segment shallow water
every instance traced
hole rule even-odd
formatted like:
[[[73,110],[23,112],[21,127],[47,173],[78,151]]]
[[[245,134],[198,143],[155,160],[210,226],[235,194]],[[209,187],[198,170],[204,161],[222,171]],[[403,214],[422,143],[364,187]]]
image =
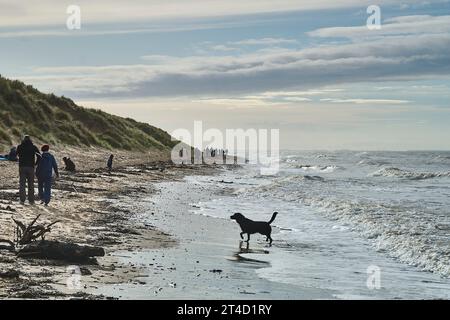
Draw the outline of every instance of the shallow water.
[[[140,269],[142,274],[139,278],[123,284],[113,284],[100,286],[91,293],[118,297],[124,299],[294,299],[331,299],[333,293],[327,290],[311,288],[266,280],[257,275],[256,271],[262,267],[269,266],[269,262],[257,256],[268,254],[262,246],[252,243],[249,250],[240,242],[238,229],[235,224],[228,220],[202,216],[188,212],[192,207],[190,201],[198,202],[208,199],[212,200],[213,188],[205,188],[200,185],[180,182],[165,182],[157,185],[158,194],[138,202],[125,198],[120,200],[119,205],[138,213],[132,218],[142,223],[150,224],[170,234],[179,242],[177,246],[160,249],[142,249],[129,252],[117,252],[113,254],[123,264],[133,266]],[[241,252],[247,252],[250,257],[242,257]]]
[[[212,181],[209,177],[190,177],[187,182],[205,186],[221,185],[228,189],[232,188],[234,194],[196,203],[192,213],[228,219],[233,212],[240,212],[254,220],[268,221],[273,211],[280,212],[274,223],[281,231],[272,237],[276,240],[270,254],[257,258],[270,262],[270,266],[256,271],[260,277],[273,281],[329,290],[336,290],[336,298],[403,298],[422,299],[450,297],[450,215],[450,152],[283,152],[280,171],[276,176],[261,176],[256,166],[247,166],[238,172],[228,171]],[[371,289],[367,286],[368,270],[380,270],[380,289]],[[254,236],[253,241],[263,241],[263,236]]]

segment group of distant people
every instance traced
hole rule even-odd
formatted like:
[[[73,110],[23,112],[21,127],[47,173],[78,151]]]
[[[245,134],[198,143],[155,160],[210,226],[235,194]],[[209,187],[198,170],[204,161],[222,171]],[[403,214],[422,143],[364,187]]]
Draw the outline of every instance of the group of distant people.
[[[53,173],[55,173],[56,178],[59,178],[58,164],[55,158],[50,152],[50,146],[47,144],[43,145],[40,150],[34,145],[30,137],[26,135],[19,146],[11,148],[10,152],[4,156],[0,156],[0,160],[5,160],[19,162],[19,193],[20,203],[24,204],[26,200],[32,205],[35,203],[35,192],[34,188],[35,176],[38,181],[38,196],[42,204],[48,206],[51,200]],[[63,161],[65,165],[65,170],[71,172],[75,172],[76,168],[75,163],[68,157],[64,157]],[[107,162],[107,167],[110,174],[112,170],[114,155],[111,155]]]
[[[210,163],[216,164],[216,161],[223,164],[226,164],[230,152],[226,149],[221,149],[208,147],[202,150],[198,148],[193,149],[194,154],[193,156],[194,160],[191,159],[190,152],[185,153],[186,149],[184,148],[179,149],[178,154],[179,160],[183,166],[186,160],[187,163],[192,163],[192,161],[199,161],[199,163],[205,163],[212,164]],[[234,155],[234,164],[238,165],[238,159],[236,155]]]
[[[207,147],[204,152],[204,153],[213,158],[217,156],[218,155],[220,155],[225,159],[228,153],[228,150],[224,149],[211,148]]]

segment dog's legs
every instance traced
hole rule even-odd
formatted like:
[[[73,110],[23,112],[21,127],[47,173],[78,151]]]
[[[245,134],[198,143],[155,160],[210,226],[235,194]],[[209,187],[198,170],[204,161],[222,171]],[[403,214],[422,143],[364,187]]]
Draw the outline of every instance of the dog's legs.
[[[273,241],[270,235],[268,237],[270,241],[269,243],[270,247],[272,245],[272,241]]]
[[[247,238],[246,242],[249,243],[250,239],[250,235],[251,234],[247,233]]]
[[[241,239],[244,239],[243,235],[244,233],[245,232],[241,232],[240,235]]]

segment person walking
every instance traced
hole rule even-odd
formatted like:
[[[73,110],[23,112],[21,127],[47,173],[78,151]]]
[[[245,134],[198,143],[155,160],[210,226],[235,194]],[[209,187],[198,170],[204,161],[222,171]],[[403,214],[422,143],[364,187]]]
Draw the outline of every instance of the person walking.
[[[37,147],[33,143],[30,136],[26,135],[23,140],[21,144],[17,148],[17,154],[19,158],[19,185],[20,203],[24,204],[27,197],[26,186],[28,186],[28,200],[31,205],[33,205],[35,200],[34,195],[34,179],[35,175],[34,168],[36,164],[37,157],[40,153]]]
[[[113,165],[113,163],[114,155],[111,154],[107,162],[107,164],[108,172],[111,173]]]
[[[36,171],[36,175],[38,179],[38,185],[39,197],[41,201],[41,204],[45,204],[47,207],[50,202],[51,198],[52,179],[53,171],[54,171],[57,178],[59,178],[59,173],[57,163],[54,156],[49,152],[49,145],[44,145],[41,149],[42,153],[41,158],[37,166]]]

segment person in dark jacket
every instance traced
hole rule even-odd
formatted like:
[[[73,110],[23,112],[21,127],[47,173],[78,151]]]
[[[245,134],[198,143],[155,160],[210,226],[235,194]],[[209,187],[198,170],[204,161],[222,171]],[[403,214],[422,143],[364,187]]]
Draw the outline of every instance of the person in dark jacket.
[[[113,163],[114,155],[110,155],[110,156],[107,162],[107,166],[109,173],[111,173],[113,165]]]
[[[66,157],[63,158],[63,159],[65,166],[65,170],[70,172],[74,172],[76,171],[76,167],[74,163],[70,158]]]
[[[38,179],[38,186],[39,196],[41,203],[47,206],[50,202],[51,196],[52,176],[54,171],[57,178],[59,177],[59,173],[57,164],[55,159],[53,155],[49,153],[49,145],[44,145],[41,149],[42,153],[41,157],[38,163],[36,170],[36,175]]]
[[[10,151],[7,158],[10,161],[16,161],[18,160],[17,153],[17,149],[16,147],[12,147],[10,150]]]
[[[30,137],[26,135],[23,140],[21,144],[17,148],[17,154],[19,158],[19,167],[20,185],[19,189],[20,199],[21,204],[24,204],[27,196],[26,189],[26,184],[28,187],[28,200],[30,204],[34,204],[34,179],[35,175],[34,168],[36,164],[37,157],[40,153],[37,147],[33,143]]]

